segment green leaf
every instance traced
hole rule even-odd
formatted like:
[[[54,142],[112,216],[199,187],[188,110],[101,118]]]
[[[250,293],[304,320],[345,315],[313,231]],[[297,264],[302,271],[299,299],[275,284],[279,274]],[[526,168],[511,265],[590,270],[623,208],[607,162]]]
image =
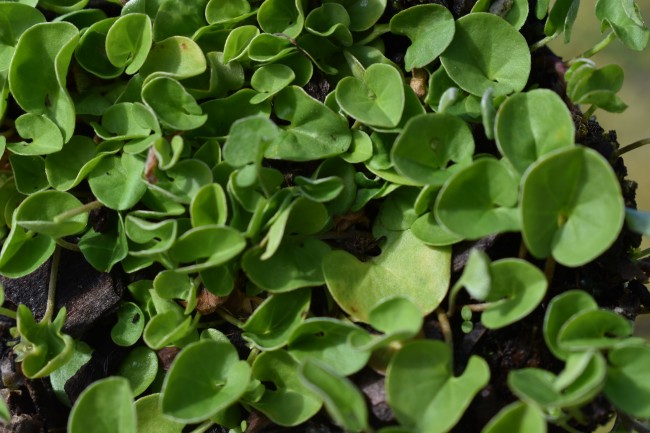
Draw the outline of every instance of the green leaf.
[[[392,162],[397,172],[419,183],[440,186],[452,175],[451,171],[446,170],[451,161],[466,164],[470,162],[474,151],[474,140],[467,124],[458,117],[442,113],[430,113],[417,116],[409,120],[401,133],[397,138],[390,153]]]
[[[45,318],[37,323],[31,311],[23,304],[19,304],[17,311],[17,329],[22,341],[13,349],[18,353],[17,360],[22,361],[21,368],[25,376],[31,379],[41,378],[47,376],[65,364],[70,358],[74,350],[74,340],[61,332],[66,316],[66,311],[63,307],[53,320]]]
[[[250,25],[245,25],[234,28],[229,34],[226,40],[223,52],[223,59],[224,63],[228,63],[234,60],[239,60],[244,57],[251,42],[260,32],[256,26]],[[248,2],[244,0],[243,2],[248,6]],[[215,3],[214,1],[210,3]]]
[[[145,166],[145,162],[137,157],[125,153],[120,157],[112,156],[108,156],[102,159],[95,167],[88,177],[89,184],[92,191],[95,196],[101,203],[110,208],[116,210],[125,210],[134,206],[142,197],[146,191],[147,187],[146,183],[142,180],[142,176]]]
[[[279,64],[269,64],[256,69],[251,78],[250,83],[252,88],[260,93],[251,98],[250,102],[254,104],[264,101],[277,93],[290,84],[295,79],[295,74],[291,68],[285,65]]]
[[[632,0],[626,0],[608,1],[598,0],[596,3],[595,12],[598,19],[602,22],[603,26],[609,26],[620,40],[628,47],[637,51],[641,51],[647,46],[650,36],[650,32],[643,21],[643,18],[636,3]]]
[[[13,278],[19,278],[31,273],[44,263],[53,254],[56,244],[55,240],[49,236],[37,234],[28,231],[15,223],[15,212],[12,222],[12,228],[4,242],[0,251],[0,274],[6,277]]]
[[[472,356],[463,374],[458,377],[454,377],[452,354],[448,345],[440,341],[424,340],[406,344],[394,356],[389,365],[386,380],[387,399],[401,425],[430,433],[447,432],[456,424],[475,396],[489,381],[490,371],[486,362],[480,357]]]
[[[176,240],[178,229],[178,224],[177,220],[171,219],[155,223],[150,222],[139,218],[130,213],[126,218],[125,229],[126,236],[137,244],[144,244],[142,249],[131,248],[130,254],[136,256],[150,256],[168,251]]]
[[[201,49],[195,42],[188,38],[183,36],[173,36],[158,42],[153,45],[140,69],[140,75],[144,78],[148,77],[150,74],[158,72],[175,79],[182,79],[192,77],[203,73],[207,67],[206,59]]]
[[[425,244],[431,246],[445,246],[452,245],[464,239],[463,237],[450,231],[436,221],[435,216],[433,212],[429,212],[419,217],[411,226],[411,231],[415,237]]]
[[[528,0],[479,0],[474,5],[471,12],[488,12],[499,16],[507,21],[515,27],[519,31],[524,24],[528,16],[529,10]],[[544,7],[542,4],[545,0],[540,0],[537,7]]]
[[[609,365],[604,391],[607,398],[618,408],[626,413],[639,418],[650,418],[650,390],[647,365],[650,360],[650,347],[644,345],[616,348],[609,352]]]
[[[113,342],[119,346],[131,346],[137,342],[142,334],[144,327],[145,319],[142,310],[135,304],[131,302],[124,302],[117,311],[118,320],[111,330],[111,338]]]
[[[153,38],[157,42],[166,38],[178,35],[191,37],[207,24],[205,13],[208,0],[200,0],[189,2],[181,0],[167,0],[162,2],[155,16],[153,27]]]
[[[263,258],[266,250],[262,247],[255,247],[247,251],[242,258],[242,267],[251,281],[260,287],[272,293],[279,293],[292,291],[298,288],[322,285],[325,281],[321,267],[322,260],[332,250],[327,244],[320,240],[311,238],[303,239],[290,237],[283,240],[270,258]]]
[[[557,149],[573,146],[575,131],[572,117],[565,103],[555,92],[545,89],[537,89],[529,92],[516,94],[506,100],[499,108],[496,119],[495,132],[496,141],[500,151],[520,174],[524,173],[528,167],[543,155]]]
[[[121,363],[118,370],[119,375],[128,379],[134,396],[142,394],[153,382],[158,372],[158,355],[152,350],[143,346],[137,346],[128,353]]]
[[[503,259],[490,264],[491,288],[486,300],[492,303],[481,315],[481,320],[487,329],[497,329],[515,323],[532,312],[544,298],[548,285],[546,275],[536,267],[523,259]]]
[[[37,24],[46,22],[46,20],[42,13],[32,5],[10,2],[1,2],[0,7],[0,71],[4,71],[8,69],[10,63],[20,36],[31,27]],[[0,108],[0,118],[4,112]]]
[[[135,402],[135,407],[137,415],[137,429],[138,433],[182,433],[185,423],[176,421],[163,415],[159,404],[160,394],[155,393],[142,397]]]
[[[45,173],[45,163],[43,158],[39,156],[35,156],[9,155],[9,159],[14,176],[15,183],[17,191],[25,195],[33,194],[48,188],[48,182]]]
[[[547,429],[546,421],[541,410],[534,406],[518,401],[507,406],[498,412],[490,421],[480,433],[523,432],[532,433],[546,433]]]
[[[301,33],[304,23],[303,4],[302,0],[266,0],[260,7],[257,14],[257,18],[260,26],[264,32],[271,34],[282,34],[289,38],[295,38]]]
[[[213,224],[225,224],[228,216],[228,210],[226,196],[222,187],[216,183],[203,185],[194,196],[190,204],[190,213],[192,225],[194,227]]]
[[[582,147],[576,147],[557,151],[543,157],[533,164],[522,180],[523,186],[521,198],[522,230],[524,240],[530,252],[536,257],[541,258],[551,255],[559,263],[570,267],[580,266],[593,260],[610,247],[620,232],[624,218],[624,205],[618,180],[609,163],[596,151]],[[547,197],[554,197],[550,202]]]
[[[156,183],[147,182],[146,186],[151,189],[174,201],[185,204],[190,204],[194,197],[202,187],[212,183],[213,179],[212,173],[208,166],[202,161],[195,159],[184,159],[165,171],[164,174],[160,172]]]
[[[73,407],[68,420],[68,432],[73,433],[83,433],[91,431],[95,433],[136,433],[136,415],[129,383],[126,379],[117,377],[109,377],[100,380],[87,387],[79,396]]]
[[[202,114],[202,110],[195,100],[185,89],[179,82],[171,78],[162,76],[164,77],[157,77],[147,82],[142,89],[142,97],[144,102],[151,108],[163,125],[176,130],[191,130],[200,127],[207,119],[207,115]]]
[[[370,126],[390,128],[397,126],[401,118],[405,103],[405,95],[401,77],[399,71],[392,66],[384,64],[374,64],[367,68],[362,79],[354,77],[346,77],[337,84],[336,91],[336,101],[344,112],[358,120]]]
[[[297,176],[294,180],[295,183],[299,188],[300,193],[311,200],[319,202],[327,202],[335,199],[341,193],[344,188],[343,180],[336,176],[332,176],[324,178],[312,179],[300,176]]]
[[[123,67],[117,67],[108,60],[106,49],[106,45],[107,33],[117,18],[106,18],[91,25],[82,33],[75,51],[75,57],[80,66],[89,72],[103,79],[112,79],[121,75],[124,69]]]
[[[352,324],[331,318],[315,317],[305,320],[292,332],[288,345],[289,353],[300,362],[309,359],[315,359],[328,365],[337,372],[344,375],[349,375],[359,371],[367,364],[371,352],[360,350],[356,347],[370,342],[370,336],[365,330]],[[355,344],[351,344],[354,339]]]
[[[258,163],[262,160],[264,153],[268,147],[280,134],[280,130],[272,121],[265,117],[259,116],[250,116],[235,121],[230,128],[229,134],[223,148],[223,160],[233,167],[241,167],[251,163]]]
[[[409,298],[420,307],[422,314],[429,314],[440,304],[446,294],[450,276],[450,248],[431,248],[420,242],[410,231],[390,231],[376,224],[374,232],[375,238],[386,237],[381,254],[366,261],[362,262],[349,253],[341,250],[332,251],[323,259],[323,272],[328,289],[339,306],[355,320],[367,322],[369,311],[386,297],[396,295],[403,295]]]
[[[163,413],[177,420],[190,423],[203,421],[223,410],[238,400],[246,390],[250,380],[251,370],[246,361],[240,361],[235,349],[229,342],[219,342],[212,340],[204,340],[188,345],[175,359],[165,379],[161,393],[161,406]]]
[[[633,331],[633,327],[632,323],[623,317],[613,312],[604,310],[583,310],[576,313],[566,320],[557,335],[557,343],[561,350],[574,351],[593,349],[607,349],[614,346],[619,343],[625,338],[631,336]]]
[[[592,311],[598,309],[598,305],[592,297],[585,292],[577,290],[570,290],[553,298],[549,304],[545,315],[543,331],[546,344],[550,351],[559,359],[566,360],[569,355],[567,351],[562,349],[559,345],[558,336],[564,324],[574,315],[582,311]]]
[[[342,45],[346,47],[352,45],[353,39],[349,28],[350,24],[350,18],[345,8],[339,4],[335,3],[325,3],[310,12],[305,22],[306,30],[314,35],[331,39],[334,43]]]
[[[49,375],[50,382],[53,390],[57,398],[67,406],[71,408],[72,404],[65,390],[65,385],[68,380],[78,372],[81,367],[90,361],[93,349],[85,343],[79,341],[75,341],[75,345],[72,356],[66,363],[55,370]]]
[[[239,254],[246,247],[246,242],[243,236],[236,230],[226,226],[210,225],[206,225],[191,229],[182,234],[173,246],[170,252],[172,259],[184,263],[199,261],[198,263],[184,266],[176,269],[177,272],[189,273],[217,266],[225,263]]]
[[[407,48],[404,59],[406,71],[410,71],[414,68],[421,68],[434,61],[449,45],[453,39],[455,31],[455,25],[453,16],[449,10],[443,6],[432,4],[409,7],[395,15],[390,19],[390,29],[392,33],[407,36],[411,41],[411,45]],[[431,33],[435,33],[436,37],[431,39]]]
[[[180,307],[162,312],[158,312],[146,325],[143,334],[143,340],[149,347],[155,350],[159,350],[167,346],[178,344],[178,342],[189,336],[194,329],[195,325],[190,317],[183,316]],[[178,307],[173,302],[171,306]]]
[[[102,114],[101,125],[94,122],[90,122],[97,135],[104,140],[125,140],[143,138],[148,137],[152,131],[159,132],[159,127],[158,122],[154,114],[144,105],[140,103],[123,102],[111,106]]]
[[[308,359],[301,366],[299,371],[300,379],[323,400],[324,405],[333,421],[347,431],[355,432],[366,431],[368,427],[368,416],[366,404],[364,397],[351,381],[319,363]]]
[[[133,13],[122,16],[116,20],[108,31],[106,38],[106,54],[109,61],[115,66],[119,68],[126,67],[125,72],[130,75],[135,74],[140,68],[146,59],[152,44],[152,25],[150,19],[146,14]]]
[[[368,30],[374,25],[375,25],[384,12],[387,2],[386,0],[325,0],[324,3],[334,2],[343,5],[346,9],[350,17],[350,30],[357,32]]]
[[[42,155],[54,153],[60,151],[63,146],[63,138],[61,132],[56,124],[46,116],[27,113],[17,118],[15,122],[16,129],[20,136],[31,141],[26,141],[11,143],[7,143],[7,148],[15,154],[24,155]]]
[[[557,0],[554,4],[549,13],[544,29],[545,34],[550,37],[554,37],[563,32],[565,33],[564,39],[565,43],[570,41],[571,34],[574,23],[577,17],[577,13],[580,2],[579,0]]]
[[[351,141],[351,134],[346,120],[310,96],[302,89],[295,86],[289,86],[275,96],[274,105],[275,114],[281,119],[289,122],[278,137],[270,144],[265,153],[265,157],[273,159],[282,159],[294,161],[303,161],[327,158],[344,153],[349,148]]]
[[[61,219],[59,216],[82,206],[82,203],[75,197],[67,192],[51,191],[44,191],[33,194],[24,200],[15,211],[15,223],[27,230],[57,238],[63,237],[78,233],[85,229],[88,221],[88,214],[84,212],[69,218]]]
[[[464,90],[479,97],[490,87],[494,88],[494,95],[497,96],[521,91],[527,82],[531,67],[531,59],[528,45],[522,35],[508,23],[493,14],[480,12],[467,15],[456,21],[456,32],[453,40],[441,56],[441,62],[450,78]]]
[[[251,89],[242,89],[237,92],[225,98],[219,99],[213,99],[201,104],[202,111],[209,116],[205,124],[194,132],[199,136],[215,138],[227,136],[231,127],[237,120],[252,116],[260,116],[269,117],[271,110],[270,102],[255,104],[251,104],[250,99],[257,93]]]
[[[63,22],[52,22],[35,24],[23,33],[16,46],[15,52],[12,58],[8,74],[9,88],[13,97],[23,110],[29,113],[46,116],[56,124],[61,131],[64,143],[68,141],[72,135],[75,128],[75,113],[74,104],[66,89],[66,76],[71,57],[79,36],[78,30],[71,24]],[[34,52],[38,52],[39,56],[33,56]]]
[[[486,157],[476,160],[473,164],[459,170],[446,183],[438,195],[435,205],[435,215],[437,220],[449,230],[468,239],[477,239],[490,234],[508,231],[516,231],[521,227],[519,211],[516,207],[518,199],[518,181],[506,166],[493,158]]]
[[[251,8],[249,2],[246,0],[212,0],[207,3],[205,14],[207,20],[209,24],[223,23],[224,24],[232,22],[236,20],[246,18],[249,13]]]
[[[298,374],[299,363],[288,352],[281,350],[264,352],[256,357],[252,367],[253,377],[262,382],[269,382],[273,384],[273,388],[266,388],[261,398],[249,404],[261,412],[275,423],[282,426],[292,426],[301,424],[310,418],[320,410],[322,403],[318,397],[300,381]]]
[[[286,345],[291,334],[304,319],[309,309],[311,293],[309,289],[303,289],[287,294],[275,294],[266,299],[254,312],[248,319],[242,328],[243,332],[242,337],[261,350],[266,351],[276,350]]]

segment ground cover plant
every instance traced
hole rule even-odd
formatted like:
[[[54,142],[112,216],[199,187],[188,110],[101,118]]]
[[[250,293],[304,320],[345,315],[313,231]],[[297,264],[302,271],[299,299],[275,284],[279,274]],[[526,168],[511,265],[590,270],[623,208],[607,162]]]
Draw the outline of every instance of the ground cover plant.
[[[649,141],[621,146],[594,121],[597,110],[623,112],[627,105],[617,96],[624,74],[618,65],[596,65],[589,57],[616,40],[622,49],[643,50],[650,35],[633,0],[598,0],[595,12],[602,24],[603,42],[572,60],[560,59],[544,46],[555,37],[569,38],[580,0],[389,1],[385,0],[133,0],[127,1],[23,0],[0,2],[0,237],[2,339],[0,417],[11,432],[130,433],[333,431],[396,433],[483,432],[588,432],[615,419],[611,432],[650,432],[650,345],[633,334],[633,318],[649,309],[646,252],[639,250],[641,233],[650,234],[650,213],[635,209],[635,183],[627,179],[621,156]]]

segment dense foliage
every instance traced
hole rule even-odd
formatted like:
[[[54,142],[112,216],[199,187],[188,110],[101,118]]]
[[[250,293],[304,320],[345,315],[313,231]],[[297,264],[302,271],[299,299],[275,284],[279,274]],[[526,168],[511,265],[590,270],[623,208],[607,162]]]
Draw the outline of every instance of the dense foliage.
[[[571,270],[591,265],[615,245],[633,267],[642,256],[635,241],[624,241],[626,206],[634,206],[617,165],[626,149],[600,149],[581,140],[596,108],[621,113],[626,107],[617,94],[624,76],[617,64],[600,67],[587,58],[616,39],[635,51],[646,47],[649,33],[633,0],[599,0],[595,12],[608,35],[583,57],[554,65],[558,88],[531,79],[538,59],[550,55],[544,45],[559,35],[569,38],[580,0],[523,0],[482,0],[454,8],[450,2],[387,2],[383,0],[133,0],[90,7],[87,0],[0,1],[0,146],[5,164],[0,189],[0,272],[7,286],[45,268],[49,269],[48,302],[42,318],[22,304],[1,312],[16,320],[13,351],[27,379],[48,378],[55,393],[70,409],[69,433],[204,432],[216,425],[241,433],[261,419],[286,429],[327,413],[331,423],[351,432],[435,433],[448,431],[472,414],[471,403],[483,389],[508,389],[481,431],[541,433],[556,428],[579,432],[617,414],[616,432],[648,429],[650,414],[650,345],[633,335],[631,319],[598,303],[602,293],[568,282]],[[97,271],[130,274],[129,286],[110,317],[112,346],[128,348],[112,376],[87,384],[80,396],[65,386],[92,357],[94,348],[66,333],[66,309],[54,310],[62,249],[78,251]],[[479,339],[495,341],[506,330],[532,330],[551,362],[530,363],[497,376],[487,350],[471,349]],[[649,215],[628,208],[628,225],[638,232],[650,231]],[[360,383],[365,374],[381,385],[372,398]],[[604,416],[591,420],[584,407],[604,406]],[[390,413],[380,416],[367,398],[382,401]],[[490,249],[505,236],[515,249]],[[638,272],[611,291],[645,279]],[[162,362],[162,353],[173,353],[171,364]]]

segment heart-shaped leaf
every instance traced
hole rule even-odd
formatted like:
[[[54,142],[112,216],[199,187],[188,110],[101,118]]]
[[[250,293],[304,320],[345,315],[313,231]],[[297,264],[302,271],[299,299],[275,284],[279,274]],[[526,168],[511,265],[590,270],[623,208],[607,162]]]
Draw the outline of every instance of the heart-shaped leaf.
[[[210,0],[206,6],[205,15],[209,24],[226,23],[232,22],[238,19],[242,19],[246,18],[251,9],[250,3],[246,0]]]
[[[15,48],[22,33],[34,25],[45,22],[46,20],[42,13],[34,7],[25,4],[14,2],[3,2],[0,6],[0,20],[3,24],[0,28],[0,71],[6,71],[9,67]],[[0,117],[4,111],[0,110]]]
[[[115,104],[106,110],[102,116],[101,124],[90,122],[96,134],[101,138],[105,140],[124,140],[142,138],[148,137],[152,131],[158,132],[159,126],[155,115],[144,105],[140,103],[123,102]]]
[[[11,62],[8,75],[9,88],[14,99],[26,112],[46,116],[58,126],[62,133],[64,143],[69,140],[75,128],[75,113],[74,104],[66,89],[66,77],[69,64],[80,33],[75,26],[69,23],[61,22],[35,24],[23,33],[17,44]],[[38,52],[40,56],[34,56],[33,52]]]
[[[322,399],[325,407],[335,423],[341,426],[347,431],[355,432],[366,431],[368,427],[368,416],[366,404],[364,397],[351,381],[322,364],[308,359],[301,367],[299,373],[301,381]]]
[[[59,128],[55,123],[46,116],[27,113],[17,118],[15,122],[16,129],[20,136],[31,141],[25,141],[7,144],[7,148],[15,154],[24,155],[40,155],[51,154],[60,151],[63,146],[63,137]]]
[[[374,64],[366,69],[363,80],[353,77],[346,77],[337,84],[336,93],[336,101],[344,112],[358,120],[370,126],[390,128],[397,126],[401,118],[405,103],[405,95],[399,71],[390,65],[382,64]]]
[[[386,380],[386,389],[388,401],[400,423],[410,428],[431,433],[441,433],[450,430],[458,421],[475,396],[489,381],[490,371],[486,362],[480,357],[472,356],[463,374],[458,377],[454,377],[452,354],[448,346],[440,341],[424,340],[406,344],[392,359],[389,365]]]
[[[282,34],[290,38],[295,38],[301,33],[304,23],[303,4],[302,0],[266,0],[259,8],[257,16],[259,24],[263,31],[270,34]]]
[[[494,90],[494,95],[502,95],[520,91],[525,87],[531,68],[531,59],[528,45],[522,35],[508,23],[499,17],[489,13],[478,12],[467,15],[456,21],[456,31],[452,42],[441,56],[441,62],[450,78],[464,90],[479,97],[491,86]]]
[[[189,204],[203,186],[213,183],[212,173],[208,166],[200,160],[192,159],[184,159],[173,166],[160,175],[155,183],[150,182],[145,185],[149,188],[161,194],[174,201],[185,204]]]
[[[136,433],[136,413],[133,403],[133,396],[127,379],[119,377],[109,377],[95,382],[86,388],[79,396],[73,407],[68,420],[68,432],[73,433],[82,433],[90,431],[98,433]]]
[[[351,135],[346,120],[321,103],[311,97],[303,90],[295,86],[289,86],[275,96],[274,105],[275,114],[281,119],[291,122],[274,141],[270,144],[265,153],[265,157],[273,159],[281,159],[299,161],[322,159],[334,156],[343,153],[349,148],[351,141]]]
[[[235,349],[229,342],[219,342],[212,340],[203,340],[187,346],[174,360],[165,378],[161,393],[161,406],[163,413],[177,420],[191,423],[205,420],[234,403],[242,396],[246,389],[250,380],[251,371],[249,365],[244,361],[240,361]]]
[[[404,59],[406,71],[410,71],[414,68],[421,68],[434,61],[447,47],[452,41],[455,31],[455,25],[453,16],[447,8],[434,4],[427,4],[408,8],[393,16],[390,21],[390,29],[392,33],[407,36],[411,41],[411,46],[407,48]],[[435,33],[436,37],[431,39],[431,33]]]
[[[309,289],[296,290],[289,294],[276,294],[266,299],[254,312],[248,319],[242,328],[243,332],[242,337],[261,350],[267,351],[276,350],[287,344],[291,334],[304,319],[309,309],[311,293]]]
[[[108,156],[102,159],[95,167],[88,177],[89,185],[96,198],[106,206],[115,210],[125,210],[130,208],[136,204],[145,193],[147,186],[141,177],[145,167],[145,162],[134,155],[124,154],[120,157],[112,156]]]
[[[143,100],[152,110],[156,115],[162,124],[170,128],[178,130],[191,130],[200,127],[207,119],[207,115],[203,114],[200,107],[193,98],[178,81],[168,77],[156,77],[145,84],[142,89],[142,96]]]
[[[386,297],[396,295],[405,295],[421,308],[422,314],[427,314],[433,311],[446,295],[450,274],[450,250],[444,247],[432,248],[421,243],[410,231],[390,231],[376,225],[374,233],[376,239],[385,235],[386,239],[380,255],[371,259],[367,262],[362,262],[351,254],[341,250],[333,251],[324,257],[323,264],[323,273],[329,290],[339,306],[355,320],[367,322],[369,311]]]
[[[407,122],[402,132],[397,138],[391,151],[391,160],[399,173],[415,181],[425,184],[441,186],[453,173],[446,170],[451,161],[468,164],[474,152],[474,140],[470,130],[466,123],[458,117],[442,113],[418,115]]]
[[[106,38],[106,54],[109,61],[115,66],[120,68],[126,67],[125,72],[130,75],[135,74],[140,68],[146,59],[152,44],[152,26],[150,18],[146,14],[133,13],[122,16],[116,20],[108,31]]]
[[[269,382],[273,384],[273,388],[267,388],[261,398],[255,402],[251,402],[251,406],[260,411],[275,423],[282,426],[292,426],[301,424],[318,412],[322,405],[321,399],[300,381],[298,374],[299,363],[288,352],[281,350],[263,352],[255,360],[252,367],[253,377],[262,382]]]
[[[518,199],[518,181],[505,165],[495,159],[487,157],[477,160],[472,164],[455,173],[446,183],[438,195],[435,205],[435,216],[438,221],[451,231],[468,239],[477,239],[490,234],[508,231],[514,231],[520,229],[520,220],[519,211],[516,207]]]
[[[554,92],[544,89],[537,89],[529,92],[516,94],[506,100],[499,108],[496,119],[495,132],[496,141],[500,151],[521,175],[528,167],[543,155],[557,149],[573,146],[575,131],[571,114],[562,99]]]
[[[530,252],[536,257],[542,258],[551,255],[557,262],[567,266],[580,266],[599,256],[613,243],[621,229],[624,218],[624,206],[619,183],[609,163],[596,151],[582,147],[576,147],[557,151],[543,157],[530,167],[522,180],[523,186],[521,198],[522,230],[524,240]],[[548,200],[549,194],[553,197],[553,201]]]
[[[25,195],[30,195],[44,190],[48,188],[48,182],[45,173],[45,163],[43,158],[39,156],[20,155],[14,154],[9,156],[9,159],[13,173],[16,189],[19,192]]]
[[[145,244],[140,248],[132,245],[130,249],[130,254],[138,257],[145,256],[150,256],[168,251],[175,242],[178,230],[178,224],[177,220],[171,219],[155,223],[150,222],[139,218],[130,213],[126,219],[125,228],[125,232],[129,239],[138,244]]]
[[[307,17],[305,24],[307,31],[315,35],[327,38],[331,38],[334,42],[344,46],[348,46],[352,45],[352,35],[349,29],[350,23],[350,18],[346,10],[341,4],[333,3],[325,3],[311,11]]]

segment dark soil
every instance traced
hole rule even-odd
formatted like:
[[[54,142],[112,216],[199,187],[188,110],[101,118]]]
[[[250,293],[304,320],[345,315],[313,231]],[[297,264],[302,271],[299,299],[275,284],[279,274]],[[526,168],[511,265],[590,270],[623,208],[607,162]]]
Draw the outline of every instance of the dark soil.
[[[563,365],[549,353],[543,340],[542,325],[545,308],[552,297],[566,290],[580,288],[594,296],[602,307],[612,309],[632,320],[650,306],[650,297],[641,282],[646,278],[644,272],[628,258],[628,252],[640,244],[640,236],[624,229],[615,244],[597,260],[578,269],[557,268],[546,299],[529,317],[513,326],[494,331],[486,330],[478,323],[470,334],[461,334],[459,314],[452,318],[455,346],[455,370],[462,372],[471,354],[481,356],[490,364],[491,382],[477,397],[453,431],[467,433],[479,432],[495,413],[514,399],[506,383],[507,374],[513,369],[536,367],[558,372]],[[113,374],[126,352],[113,344],[109,336],[117,304],[124,295],[124,287],[139,276],[128,276],[117,270],[110,273],[97,273],[78,253],[64,252],[58,276],[56,308],[67,307],[68,317],[64,331],[96,348],[92,358],[66,385],[65,390],[72,402],[90,382]],[[68,409],[55,398],[47,380],[27,380],[22,375],[11,350],[6,344],[12,341],[9,332],[12,322],[0,320],[0,335],[4,343],[0,358],[1,394],[8,401],[13,417],[12,424],[1,431],[14,433],[49,432],[65,432]],[[618,145],[615,132],[605,132],[594,120],[584,121],[581,112],[566,99],[563,61],[545,47],[533,54],[533,68],[529,84],[554,90],[564,98],[574,115],[577,142],[595,149],[610,160]],[[14,280],[2,278],[9,307],[24,302],[39,318],[44,314],[50,266],[48,262],[29,276]],[[459,278],[470,248],[481,248],[494,259],[516,256],[521,242],[519,234],[505,234],[455,245],[453,264],[454,278]],[[367,397],[373,426],[380,427],[395,423],[385,399],[384,377],[368,368],[352,377]],[[255,414],[251,416],[252,431],[272,433],[276,432],[319,433],[339,432],[322,413],[305,424],[290,429],[274,426]],[[389,0],[383,23],[399,11],[418,4],[437,3],[449,8],[456,17],[468,14],[475,0]],[[599,398],[582,409],[588,424],[574,426],[581,431],[592,431],[597,425],[607,422],[614,411],[605,399]],[[627,171],[620,158],[613,161],[628,207],[637,207],[634,200],[636,184],[626,179]],[[335,87],[317,70],[306,89],[310,95],[320,100]],[[397,36],[386,39],[387,56],[401,64],[408,40]],[[542,39],[541,23],[531,19],[521,31],[530,42]],[[483,129],[480,125],[473,130],[480,151],[496,153],[495,144],[484,136]],[[288,184],[295,175],[311,169],[307,166],[280,163]],[[441,339],[437,318],[429,316],[425,323],[425,335],[429,338]],[[222,329],[245,357],[247,350],[237,328]],[[312,309],[326,311],[324,296],[319,296],[320,290],[315,288]],[[169,365],[177,351],[164,349],[158,354],[163,365]],[[116,5],[96,0],[98,7],[114,9]],[[105,215],[91,215],[92,222],[100,225]],[[367,230],[371,221],[365,221],[356,229]],[[374,209],[367,209],[363,214],[372,219]],[[210,432],[226,432],[216,425]],[[549,426],[550,432],[563,430]],[[336,246],[353,250],[344,245]]]

